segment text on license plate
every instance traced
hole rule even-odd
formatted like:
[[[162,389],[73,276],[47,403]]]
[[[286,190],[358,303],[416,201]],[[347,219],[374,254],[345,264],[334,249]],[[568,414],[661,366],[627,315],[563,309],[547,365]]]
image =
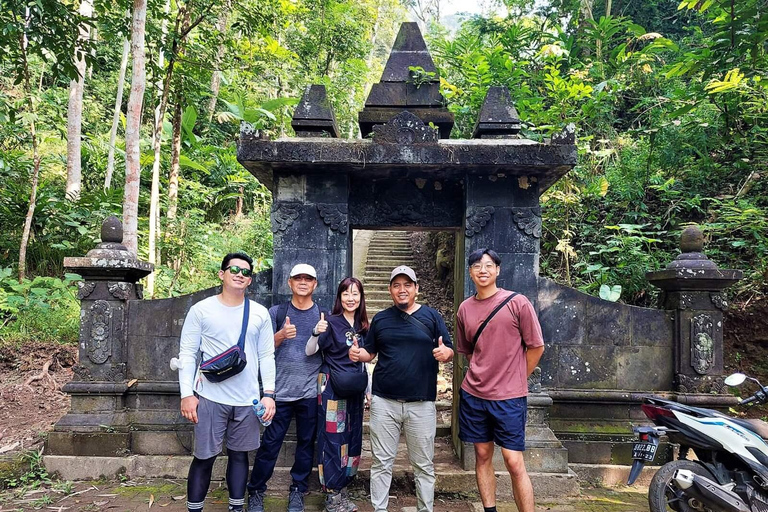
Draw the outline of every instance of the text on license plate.
[[[654,459],[657,448],[657,444],[646,442],[640,442],[634,444],[633,449],[633,459],[638,459],[647,461],[651,461]]]

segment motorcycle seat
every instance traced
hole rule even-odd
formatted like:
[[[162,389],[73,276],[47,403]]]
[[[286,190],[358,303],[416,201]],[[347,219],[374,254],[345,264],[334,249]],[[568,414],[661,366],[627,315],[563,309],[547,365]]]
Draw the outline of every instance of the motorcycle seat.
[[[768,440],[768,422],[763,421],[758,419],[749,419],[731,418],[731,420],[740,425],[748,429],[757,434],[762,438]]]

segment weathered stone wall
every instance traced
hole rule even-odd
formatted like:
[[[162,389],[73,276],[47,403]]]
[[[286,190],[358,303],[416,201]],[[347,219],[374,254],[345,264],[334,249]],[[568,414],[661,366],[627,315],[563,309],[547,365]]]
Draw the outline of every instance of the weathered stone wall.
[[[670,311],[643,308],[614,303],[593,297],[545,278],[539,278],[538,309],[547,348],[542,359],[542,386],[548,389],[619,389],[627,391],[666,391],[672,389],[673,375],[673,341],[674,313]]]

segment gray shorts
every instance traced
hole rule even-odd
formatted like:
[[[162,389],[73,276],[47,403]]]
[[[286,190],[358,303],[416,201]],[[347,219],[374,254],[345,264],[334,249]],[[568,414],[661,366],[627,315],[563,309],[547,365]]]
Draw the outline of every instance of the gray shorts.
[[[217,403],[200,396],[197,410],[198,422],[194,428],[195,439],[193,455],[199,459],[207,459],[219,455],[223,448],[223,442],[226,437],[227,448],[236,451],[247,451],[256,450],[260,444],[260,437],[259,422],[251,406],[233,406]]]

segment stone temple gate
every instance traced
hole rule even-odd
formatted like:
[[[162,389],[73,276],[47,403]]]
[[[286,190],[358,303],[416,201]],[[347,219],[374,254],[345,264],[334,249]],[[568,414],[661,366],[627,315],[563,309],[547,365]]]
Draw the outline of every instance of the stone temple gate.
[[[739,271],[720,270],[703,255],[699,231],[686,230],[681,256],[664,270],[649,273],[649,280],[665,292],[661,309],[638,308],[600,300],[538,276],[541,226],[540,195],[578,163],[573,126],[541,143],[520,136],[520,121],[505,87],[490,87],[471,139],[448,139],[454,120],[440,94],[437,75],[426,83],[414,84],[410,67],[437,72],[416,23],[403,23],[379,84],[374,84],[358,120],[364,139],[341,139],[323,86],[308,86],[291,121],[297,137],[271,140],[243,124],[237,159],[273,193],[274,268],[257,275],[249,293],[265,306],[289,299],[288,271],[295,262],[307,262],[318,268],[317,302],[330,306],[338,281],[352,273],[352,229],[442,230],[456,233],[456,304],[474,291],[465,266],[465,255],[480,247],[492,247],[502,256],[501,286],[526,294],[539,311],[547,349],[530,385],[527,463],[531,472],[557,478],[555,493],[576,489],[573,471],[629,462],[631,423],[643,421],[638,407],[642,394],[657,393],[682,401],[717,407],[733,403],[731,397],[723,394],[722,311],[726,304],[720,292],[740,277]],[[64,388],[72,396],[72,407],[48,437],[48,468],[73,478],[123,471],[152,476],[185,473],[187,465],[168,455],[187,455],[191,440],[190,425],[179,416],[178,379],[167,363],[178,351],[178,339],[186,312],[194,302],[217,292],[212,289],[173,299],[143,300],[137,281],[153,270],[124,249],[119,221],[107,219],[102,230],[102,244],[83,258],[67,258],[65,266],[83,276],[79,362],[74,380]],[[454,413],[453,445],[464,470],[474,469],[473,452],[459,442]],[[458,389],[466,368],[466,360],[456,357],[453,389]],[[76,464],[77,456],[98,457],[101,465]]]

